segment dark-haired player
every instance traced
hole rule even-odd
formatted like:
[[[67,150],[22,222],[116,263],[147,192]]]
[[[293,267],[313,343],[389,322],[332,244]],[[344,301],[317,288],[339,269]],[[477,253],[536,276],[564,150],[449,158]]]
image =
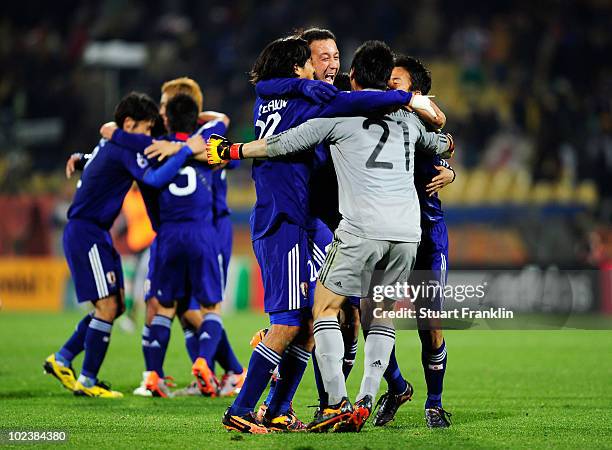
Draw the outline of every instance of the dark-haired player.
[[[250,360],[247,378],[239,395],[224,416],[223,423],[228,429],[254,433],[266,433],[267,429],[258,423],[253,413],[253,409],[270,379],[271,373],[277,366],[281,376],[269,406],[264,423],[271,429],[291,430],[303,427],[291,410],[290,403],[304,372],[312,349],[310,305],[307,294],[309,279],[308,262],[311,258],[308,237],[310,218],[307,206],[309,202],[309,182],[313,155],[303,154],[274,160],[254,160],[252,172],[257,194],[257,200],[251,218],[251,229],[254,251],[261,268],[264,285],[264,307],[270,318],[271,326],[263,341],[257,345]],[[281,97],[270,99],[257,98],[254,110],[256,133],[259,137],[270,136],[313,117],[355,114],[382,107],[403,105],[411,100],[410,94],[393,97],[389,93],[364,92],[356,94],[339,93],[327,104],[317,104],[306,99]],[[276,78],[301,78],[298,84],[307,92],[312,86],[323,86],[323,82],[308,82],[314,74],[307,42],[294,36],[272,42],[260,54],[251,71],[253,83]]]
[[[154,353],[153,364],[146,382],[146,388],[156,396],[166,397],[170,395],[162,378],[163,360],[170,336],[171,323],[178,305],[183,312],[194,299],[203,309],[204,317],[197,331],[199,344],[198,354],[192,369],[203,395],[216,396],[220,387],[212,369],[223,331],[220,315],[220,305],[223,295],[223,263],[220,258],[217,231],[213,223],[213,172],[207,164],[189,159],[172,182],[159,193],[160,224],[156,241],[155,275],[151,281],[151,287],[160,305],[150,327],[150,341],[158,343],[163,351]],[[168,100],[165,106],[166,124],[171,133],[164,138],[171,141],[183,141],[196,131],[199,109],[194,99],[188,94],[177,94]],[[153,142],[149,137],[128,135],[118,130],[103,130],[111,135],[111,140],[138,151],[144,149]],[[242,372],[242,366],[237,362],[237,372]],[[182,144],[172,144],[179,148]]]
[[[290,409],[290,403],[303,372],[303,368],[295,377],[297,366],[291,357],[280,360],[279,339],[283,334],[291,339],[300,332],[309,331],[310,311],[302,306],[307,300],[306,292],[298,292],[299,284],[308,285],[304,278],[308,275],[293,271],[292,264],[299,267],[300,260],[309,254],[302,256],[308,249],[308,225],[310,217],[304,205],[308,204],[308,179],[312,158],[312,152],[271,159],[255,160],[253,166],[253,177],[256,183],[258,197],[251,223],[257,224],[258,204],[271,204],[284,208],[285,214],[291,213],[288,220],[284,216],[270,217],[270,210],[259,211],[267,226],[274,225],[264,234],[257,235],[257,226],[253,227],[254,250],[261,264],[266,292],[266,308],[270,310],[271,329],[254,350],[246,382],[234,405],[226,414],[224,422],[227,428],[248,432],[266,432],[266,428],[258,427],[251,411],[258,398],[254,396],[248,401],[251,410],[245,411],[244,415],[237,415],[232,408],[243,407],[239,403],[244,394],[249,394],[249,383],[252,373],[256,376],[260,395],[270,378],[270,373],[277,364],[270,356],[277,355],[280,377],[263,422],[271,429],[281,429],[280,419],[295,418]],[[256,113],[276,113],[278,122],[270,133],[262,132],[260,137],[272,136],[283,117],[288,118],[285,126],[297,125],[310,116],[309,111],[329,111],[331,105],[347,99],[371,99],[363,108],[352,107],[355,114],[370,112],[380,106],[390,92],[371,91],[353,93],[340,92],[326,107],[311,105],[302,115],[294,117],[296,106],[312,104],[302,98],[265,101],[259,98],[256,104]],[[273,42],[262,54],[263,60],[258,62],[253,69],[255,82],[275,77],[286,77],[288,70],[273,72],[258,72],[259,67],[265,67],[266,58],[289,54],[286,48],[274,44],[291,42],[293,46],[309,49],[301,39],[290,38]],[[289,281],[288,310],[284,311],[279,307],[287,308],[287,296],[280,290],[285,288],[287,272]],[[284,115],[275,111],[264,110],[265,105],[279,105]],[[258,355],[263,355],[262,370],[257,370]],[[366,60],[355,54],[356,65],[364,64]],[[239,156],[234,152],[242,147],[233,146],[231,152],[233,160]],[[303,50],[304,55],[297,66],[308,56],[308,50]],[[283,269],[283,261],[289,261],[288,271]],[[391,55],[389,66],[390,73],[393,59]],[[286,254],[282,246],[286,246],[290,250]],[[393,106],[394,100],[389,99],[389,106]],[[275,411],[281,412],[282,416],[277,416]],[[276,404],[283,401],[280,409]],[[266,169],[261,174],[256,171]],[[304,225],[296,227],[296,222]],[[296,185],[298,179],[303,181]]]
[[[239,392],[245,377],[245,371],[236,357],[228,338],[220,316],[201,308],[197,300],[192,298],[185,311],[183,306],[178,312],[185,335],[186,346],[193,364],[199,356],[199,336],[208,336],[208,346],[217,348],[215,359],[225,371],[221,379],[218,391],[219,396],[231,396]],[[226,169],[233,169],[238,163],[233,162],[221,169],[212,172],[212,202],[213,221],[217,232],[217,241],[219,248],[218,258],[222,272],[223,288],[226,284],[232,241],[232,228],[229,210],[226,199],[227,188]],[[167,126],[166,104],[177,94],[186,94],[194,99],[198,107],[198,111],[202,111],[203,97],[199,84],[190,78],[182,77],[165,82],[161,89],[160,112]],[[203,111],[198,114],[198,133],[206,139],[212,133],[225,133],[230,121],[227,115],[212,111]],[[201,391],[196,381],[185,388],[175,392],[176,396],[211,395]],[[154,145],[144,153],[152,157],[156,156]],[[142,346],[145,353],[155,353],[155,348]],[[144,387],[144,380],[138,392],[148,392]],[[155,269],[152,263],[149,267],[153,274]],[[143,375],[143,380],[148,376],[148,370]],[[203,325],[204,333],[198,332]],[[169,142],[157,141],[161,144]]]
[[[455,172],[443,158],[418,153],[415,159],[415,185],[419,200],[421,213],[421,243],[418,249],[415,264],[415,272],[427,282],[431,280],[439,281],[442,285],[446,284],[448,265],[448,234],[440,201],[437,191],[454,180]],[[443,381],[447,362],[446,346],[439,321],[428,321],[423,319],[418,321],[418,332],[422,347],[421,358],[427,389],[427,399],[425,403],[425,417],[428,426],[432,428],[446,427],[450,426],[449,413],[442,408]],[[412,397],[412,387],[403,378],[396,359],[394,348],[384,377],[388,384],[388,390],[379,400],[380,406],[374,419],[374,426],[381,426],[393,420],[399,407]],[[389,88],[407,90],[425,95],[429,93],[432,82],[430,73],[420,61],[411,57],[399,55],[395,59],[395,65],[389,81]],[[429,129],[441,129],[445,123],[445,115],[432,103],[436,113],[434,117],[423,111],[414,111]],[[415,307],[437,310],[442,308],[443,297],[430,298],[416,298]]]
[[[172,178],[186,159],[196,151],[201,153],[204,149],[204,141],[200,138],[190,140],[176,156],[157,169],[151,168],[144,154],[133,152],[102,139],[85,166],[82,176],[78,183],[74,199],[68,213],[69,220],[64,231],[63,241],[66,258],[72,274],[79,302],[91,301],[96,309],[82,319],[71,337],[58,352],[49,356],[44,365],[45,371],[59,379],[63,386],[73,391],[75,395],[116,398],[123,395],[96,379],[107,350],[114,321],[124,310],[122,269],[119,255],[113,247],[109,231],[122,206],[123,200],[131,186],[134,179],[155,187],[160,187]],[[132,93],[122,99],[115,111],[115,121],[125,132],[149,134],[158,116],[158,108],[154,101],[144,94]],[[81,375],[76,379],[71,365],[73,358],[84,350],[85,354]]]
[[[312,258],[308,263],[310,270],[309,297],[312,302],[316,280],[333,237],[332,230],[336,228],[341,218],[338,209],[338,186],[329,148],[324,143],[316,147],[313,159],[312,170],[309,185],[309,213],[311,218],[308,225],[308,237]],[[318,28],[310,28],[299,33],[300,37],[308,42],[315,74],[315,79],[337,87],[336,82],[340,83],[339,90],[351,91],[347,73],[339,77],[340,56],[336,43],[336,37],[330,30]],[[341,327],[345,346],[345,354],[343,360],[343,372],[347,378],[356,358],[359,327],[359,298],[350,298],[343,307],[343,318]],[[273,98],[284,96],[303,96],[302,81],[292,78],[267,80],[257,83],[256,91],[260,97]],[[324,389],[316,357],[313,352],[313,365],[320,406],[315,413],[315,417],[327,404],[327,395]],[[273,382],[267,398],[258,411],[258,417],[262,417],[275,391],[275,382]],[[308,95],[316,101],[324,101],[323,99]]]

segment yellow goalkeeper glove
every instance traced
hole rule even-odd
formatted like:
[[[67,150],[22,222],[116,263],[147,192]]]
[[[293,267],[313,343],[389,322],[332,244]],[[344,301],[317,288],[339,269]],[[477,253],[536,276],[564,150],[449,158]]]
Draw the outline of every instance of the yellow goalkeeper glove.
[[[207,159],[209,164],[219,164],[226,161],[232,160],[243,159],[242,148],[244,144],[240,143],[235,144],[224,137],[216,134],[212,134],[207,141]]]

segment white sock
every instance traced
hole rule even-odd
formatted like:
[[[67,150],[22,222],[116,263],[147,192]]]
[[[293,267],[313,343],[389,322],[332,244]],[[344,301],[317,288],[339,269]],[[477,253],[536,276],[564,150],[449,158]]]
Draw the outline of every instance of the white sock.
[[[359,393],[356,400],[358,401],[367,395],[371,396],[372,400],[376,399],[376,395],[378,391],[381,380],[388,365],[390,356],[395,342],[395,329],[384,326],[376,325],[371,327],[367,335],[366,341],[364,349],[365,354],[364,363],[364,372]]]
[[[344,376],[342,370],[342,364],[344,353],[344,346],[341,332],[337,317],[326,317],[314,320],[315,351],[323,382],[325,389],[328,394],[328,401],[329,405],[334,405],[340,402],[347,394]]]

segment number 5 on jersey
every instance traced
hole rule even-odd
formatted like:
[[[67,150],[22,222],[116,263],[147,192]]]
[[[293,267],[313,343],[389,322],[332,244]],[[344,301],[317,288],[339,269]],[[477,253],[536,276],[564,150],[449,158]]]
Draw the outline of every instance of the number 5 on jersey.
[[[187,177],[187,183],[184,187],[180,187],[175,183],[171,183],[168,187],[170,193],[178,197],[187,196],[195,192],[197,185],[197,181],[196,170],[190,166],[182,167],[178,174],[179,175]]]

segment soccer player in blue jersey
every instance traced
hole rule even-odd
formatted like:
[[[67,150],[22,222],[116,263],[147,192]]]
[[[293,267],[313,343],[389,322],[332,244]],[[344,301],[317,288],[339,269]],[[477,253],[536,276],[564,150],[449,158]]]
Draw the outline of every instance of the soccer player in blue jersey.
[[[415,185],[420,202],[422,235],[415,262],[415,273],[423,275],[425,280],[437,280],[444,284],[447,278],[448,244],[448,235],[440,200],[436,192],[454,180],[455,172],[443,158],[420,153],[415,156]],[[421,359],[427,387],[427,399],[425,405],[425,416],[427,424],[430,428],[449,427],[449,413],[442,408],[442,392],[447,360],[446,346],[439,321],[420,319],[418,323],[418,331],[422,346]],[[412,397],[412,386],[403,378],[398,365],[394,349],[384,376],[388,384],[388,390],[379,400],[380,407],[374,419],[374,426],[381,426],[393,420],[399,407]],[[431,87],[431,74],[419,60],[398,54],[395,59],[395,66],[389,81],[389,88],[407,90],[427,95]],[[433,104],[436,114],[435,118],[423,111],[415,112],[429,128],[438,129],[445,125],[445,115]],[[438,310],[442,308],[443,297],[430,299],[418,298],[414,307]]]
[[[206,332],[205,336],[212,336],[208,344],[213,345],[218,341],[215,359],[225,371],[220,384],[218,394],[222,396],[234,395],[241,388],[245,375],[245,371],[236,358],[224,328],[217,330],[221,324],[220,318],[201,309],[200,305],[193,297],[188,304],[181,304],[178,313],[184,332],[187,351],[193,363],[198,359],[199,350],[198,331],[202,325],[204,313],[207,322],[205,326],[212,329]],[[226,284],[232,237],[230,213],[226,203],[227,184],[225,168],[232,169],[238,163],[234,162],[221,169],[212,172],[213,220],[218,236],[219,252],[218,256],[222,270],[223,288]],[[143,329],[143,352],[145,356],[146,370],[143,374],[143,382],[133,393],[140,395],[151,395],[144,385],[151,370],[153,355],[166,352],[162,345],[150,339],[150,324],[157,312],[158,304],[154,291],[150,290],[147,296],[147,321]],[[161,87],[160,113],[167,129],[169,125],[166,112],[168,102],[177,94],[187,94],[197,103],[198,111],[202,111],[203,95],[198,83],[189,78],[182,77],[165,82]],[[213,133],[225,133],[230,121],[227,115],[212,111],[203,111],[198,114],[199,129],[195,132],[206,138]],[[186,388],[176,391],[174,395],[203,395],[195,381]],[[153,257],[149,266],[149,280],[154,278],[155,267]],[[148,151],[149,157],[158,156],[153,147]],[[156,249],[156,245],[152,245],[152,255]]]
[[[93,302],[95,310],[81,320],[73,334],[60,350],[47,358],[44,365],[45,371],[59,379],[63,386],[80,396],[118,398],[123,395],[98,380],[97,376],[109,344],[113,322],[123,311],[123,283],[120,257],[113,247],[109,231],[120,210],[124,198],[131,186],[134,179],[158,188],[171,180],[186,159],[196,152],[204,152],[204,142],[200,137],[189,141],[176,156],[157,169],[151,168],[144,154],[131,151],[102,139],[86,164],[71,206],[68,212],[68,223],[64,231],[64,248],[68,264],[72,274],[79,302]],[[157,106],[146,94],[132,93],[122,99],[115,110],[115,121],[125,132],[149,134],[158,116]],[[85,354],[81,373],[76,380],[71,361],[85,349]]]
[[[308,239],[312,259],[308,261],[310,276],[308,293],[312,302],[316,280],[329,246],[333,239],[332,230],[336,228],[341,218],[338,212],[338,187],[335,173],[328,145],[322,144],[315,149],[312,172],[309,185],[310,193],[309,213],[311,217],[308,229]],[[310,28],[300,33],[300,37],[308,43],[311,53],[315,79],[333,85],[340,67],[340,56],[336,43],[336,36],[329,30],[318,28]],[[343,371],[348,378],[356,357],[359,326],[359,298],[350,298],[343,307],[342,333],[345,344],[345,354],[343,360]],[[256,93],[263,98],[276,98],[286,96],[303,96],[299,86],[300,80],[294,79],[260,81],[256,86]],[[320,405],[315,415],[326,406],[327,399],[316,358],[313,351],[313,364]],[[258,411],[258,417],[262,417],[275,391],[275,383],[273,381],[267,398]],[[323,101],[323,99],[313,98],[315,100]],[[351,90],[350,87],[340,90]]]
[[[261,268],[264,285],[264,309],[270,316],[270,328],[263,340],[256,347],[251,357],[247,378],[240,393],[221,421],[227,429],[253,433],[265,433],[269,430],[298,430],[304,427],[292,411],[290,403],[302,377],[312,349],[311,306],[307,293],[310,276],[308,269],[309,252],[308,231],[312,225],[307,206],[309,202],[309,182],[313,161],[312,154],[301,154],[273,160],[254,160],[252,172],[257,194],[257,200],[251,216],[251,231],[254,251]],[[412,97],[409,93],[400,93],[400,97],[392,97],[393,92],[364,92],[357,93],[339,93],[327,104],[317,104],[302,98],[257,99],[254,108],[256,134],[261,138],[275,134],[315,117],[353,114],[409,103]],[[262,52],[255,63],[251,74],[253,83],[276,78],[302,78],[299,87],[307,92],[312,85],[313,71],[308,43],[296,36],[273,41]],[[271,374],[277,366],[280,375],[262,427],[252,411],[270,379]]]
[[[163,380],[163,358],[168,345],[171,323],[178,305],[184,311],[187,306],[191,309],[203,307],[204,317],[197,331],[199,347],[193,368],[201,393],[212,396],[218,395],[219,384],[212,370],[215,359],[219,358],[223,365],[239,375],[244,371],[228,343],[221,356],[217,354],[224,332],[219,313],[224,281],[222,253],[218,247],[218,236],[213,221],[213,171],[204,163],[189,160],[181,169],[178,175],[159,195],[160,222],[153,276],[151,288],[159,303],[156,314],[151,323],[149,340],[158,344],[162,351],[152,353],[153,362],[145,387],[156,396],[171,396]],[[165,113],[171,133],[164,138],[175,141],[185,141],[196,129],[199,108],[194,99],[187,94],[178,94],[167,101]],[[111,140],[141,151],[153,142],[149,137],[129,135],[117,130],[112,133]],[[211,123],[200,132],[205,138],[208,133],[226,129],[224,125]],[[194,298],[198,305],[192,305]],[[180,144],[170,144],[180,148]]]
[[[327,256],[324,268],[325,277],[335,272],[333,283],[329,277],[324,282],[349,295],[365,295],[362,277],[371,272],[378,259],[364,258],[358,252],[371,252],[372,258],[381,258],[384,251],[370,250],[388,244],[393,251],[402,251],[405,257],[396,255],[380,262],[387,267],[385,274],[394,277],[400,272],[406,275],[412,267],[420,237],[418,198],[413,184],[411,159],[417,143],[426,151],[446,154],[453,150],[452,136],[426,132],[424,127],[415,116],[405,111],[399,111],[390,116],[400,121],[389,120],[394,126],[391,132],[385,121],[379,126],[385,131],[382,135],[369,131],[371,118],[366,119],[361,128],[363,118],[317,119],[275,136],[247,144],[232,144],[224,138],[213,136],[208,143],[208,162],[271,155],[282,157],[314,147],[315,143],[330,139],[338,153],[333,155],[339,177],[344,180],[339,201],[344,201],[346,215],[340,224],[350,228],[347,216],[360,223],[353,236],[370,235],[370,241],[357,241],[347,236],[340,241],[337,233],[332,254]],[[326,407],[320,418],[308,426],[310,430],[324,431],[335,424],[347,425],[346,430],[359,431],[372,411],[372,402],[386,367],[393,346],[394,332],[387,322],[380,320],[370,331],[366,345],[366,367],[359,396],[354,411],[347,398],[341,362],[343,353],[340,328],[336,316],[347,294],[337,294],[326,285],[326,292],[318,282],[313,311],[315,318],[315,337],[317,341],[317,356],[323,359],[326,389],[335,406]],[[362,44],[355,54],[351,70],[351,83],[356,90],[365,87],[375,90],[385,89],[393,67],[393,56],[387,45],[376,40]],[[389,137],[392,162],[377,160],[381,148],[386,142]],[[363,273],[354,264],[371,264],[372,268]],[[357,192],[370,200],[353,197],[346,192]],[[368,205],[367,212],[357,205],[364,200]],[[394,226],[388,217],[402,217]],[[381,172],[364,172],[377,169],[391,175],[383,177]],[[355,154],[358,162],[352,162],[347,156]],[[272,143],[272,153],[267,153],[266,144]],[[398,207],[394,206],[400,196],[404,196]],[[360,190],[361,183],[369,187]],[[389,269],[394,263],[397,269]]]

